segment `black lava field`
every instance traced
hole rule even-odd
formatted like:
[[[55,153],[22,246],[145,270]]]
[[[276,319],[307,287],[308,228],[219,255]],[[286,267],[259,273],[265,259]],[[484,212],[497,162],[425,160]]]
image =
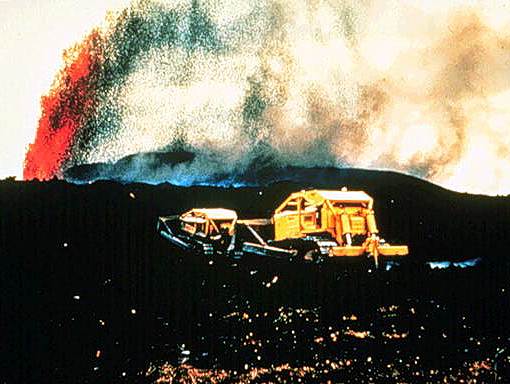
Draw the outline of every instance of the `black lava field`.
[[[507,242],[510,237],[510,198],[479,196],[455,193],[414,178],[390,172],[322,170],[323,179],[280,182],[262,187],[228,188],[113,183],[104,181],[79,185],[59,181],[41,182],[0,181],[0,383],[133,383],[510,383],[510,266]],[[374,198],[379,230],[389,243],[408,244],[411,252],[406,263],[384,271],[353,263],[303,264],[269,260],[217,260],[176,250],[155,232],[157,216],[181,212],[192,207],[222,207],[235,209],[241,217],[267,217],[290,192],[310,187],[337,189],[343,186],[364,190]],[[456,261],[482,259],[476,266],[431,269],[429,261]]]

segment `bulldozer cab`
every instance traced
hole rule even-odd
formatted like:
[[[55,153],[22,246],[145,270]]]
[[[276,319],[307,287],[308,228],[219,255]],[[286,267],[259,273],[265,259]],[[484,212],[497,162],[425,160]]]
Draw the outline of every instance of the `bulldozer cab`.
[[[330,233],[340,245],[352,242],[354,236],[360,235],[365,236],[378,233],[373,210],[373,199],[363,191],[351,191],[310,190],[292,193],[275,211],[273,218],[275,226],[275,240],[303,237],[315,233],[326,232]]]
[[[328,234],[338,244],[330,248],[328,256],[360,256],[366,253],[374,257],[377,267],[379,255],[388,256],[403,256],[408,254],[408,247],[404,245],[393,246],[386,243],[380,238],[373,209],[373,199],[363,191],[349,191],[344,188],[340,191],[322,190],[311,190],[292,193],[275,211],[273,218],[275,233],[275,240],[312,237],[319,235]]]
[[[202,237],[220,237],[224,235],[232,236],[234,233],[237,220],[237,215],[235,211],[221,208],[204,208],[200,209],[196,208],[182,214],[179,218],[182,230],[190,235]]]

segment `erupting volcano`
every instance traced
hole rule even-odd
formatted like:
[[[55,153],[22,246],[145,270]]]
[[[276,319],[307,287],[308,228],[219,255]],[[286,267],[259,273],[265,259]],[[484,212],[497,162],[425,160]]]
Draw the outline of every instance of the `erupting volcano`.
[[[54,47],[66,46],[76,33],[84,38],[66,51],[51,87],[45,83],[55,61],[33,63],[34,54],[17,37],[42,29],[21,14],[40,19],[39,7],[32,13],[13,2],[0,10],[12,40],[11,63],[20,64],[19,52],[26,50],[27,67],[16,68],[33,95],[49,88],[41,99],[37,130],[24,159],[23,179],[48,182],[24,182],[10,176],[0,182],[0,286],[1,382],[180,382],[238,384],[267,382],[430,383],[510,383],[510,258],[500,250],[510,236],[510,197],[458,193],[510,194],[510,108],[510,13],[506,2],[391,0],[135,0],[95,24],[104,9],[127,3],[121,0],[87,2],[91,15],[71,2],[48,0],[43,5],[70,33]],[[32,120],[4,126],[22,131],[38,120],[20,91],[18,107],[8,106],[9,117],[30,116]],[[21,81],[6,70],[4,94],[13,97]],[[73,28],[78,16],[88,30]],[[44,75],[26,73],[36,64]],[[12,171],[0,160],[6,177]]]
[[[510,120],[506,106],[510,97],[510,78],[507,64],[510,57],[510,42],[500,10],[457,5],[438,7],[433,4],[402,4],[343,2],[265,0],[232,5],[230,1],[175,1],[136,1],[120,13],[108,15],[107,21],[65,54],[65,64],[41,104],[42,111],[36,136],[25,157],[24,179],[66,178],[66,171],[81,166],[99,163],[110,165],[131,155],[136,161],[125,162],[113,172],[125,181],[170,182],[178,184],[193,184],[243,175],[255,168],[310,167],[353,167],[394,170],[414,175],[452,189],[487,194],[510,193],[510,177],[506,171],[510,156],[510,140],[505,132]],[[193,155],[187,162],[167,163],[161,159],[183,151]],[[110,170],[99,171],[100,178],[113,178]]]

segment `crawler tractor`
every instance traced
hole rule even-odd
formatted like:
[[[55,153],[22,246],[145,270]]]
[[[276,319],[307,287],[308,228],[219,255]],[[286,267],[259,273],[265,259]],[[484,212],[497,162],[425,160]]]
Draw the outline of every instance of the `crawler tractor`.
[[[309,190],[292,193],[275,211],[272,219],[275,233],[274,240],[275,244],[287,242],[291,239],[300,239],[316,246],[305,257],[317,256],[324,257],[350,257],[366,255],[372,256],[377,267],[381,256],[403,256],[408,254],[408,247],[404,245],[395,246],[387,244],[380,238],[373,209],[373,199],[363,191],[348,191],[344,187],[341,191],[319,190]]]
[[[184,250],[199,252],[209,255],[216,253],[227,253],[233,250],[235,238],[235,232],[237,219],[237,215],[235,211],[221,208],[196,208],[179,215],[159,217],[157,227],[158,232],[165,238],[178,247]]]

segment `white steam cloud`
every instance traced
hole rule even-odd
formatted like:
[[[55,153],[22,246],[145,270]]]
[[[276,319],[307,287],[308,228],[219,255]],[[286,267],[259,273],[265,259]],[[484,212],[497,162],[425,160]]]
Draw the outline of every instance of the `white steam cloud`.
[[[444,1],[374,1],[282,0],[250,1],[212,0],[199,2],[200,10],[213,22],[220,47],[213,49],[187,49],[179,45],[165,46],[145,52],[139,60],[137,68],[114,93],[116,102],[123,106],[121,129],[114,138],[102,141],[88,156],[88,161],[112,161],[132,153],[160,150],[178,142],[210,156],[211,161],[198,160],[195,173],[231,172],[241,169],[261,151],[268,151],[279,165],[315,166],[330,165],[397,170],[416,175],[455,190],[489,194],[510,194],[510,34],[510,6],[506,2]],[[172,1],[164,6],[186,14],[192,5],[192,1]],[[183,17],[178,29],[185,35],[190,20]]]

